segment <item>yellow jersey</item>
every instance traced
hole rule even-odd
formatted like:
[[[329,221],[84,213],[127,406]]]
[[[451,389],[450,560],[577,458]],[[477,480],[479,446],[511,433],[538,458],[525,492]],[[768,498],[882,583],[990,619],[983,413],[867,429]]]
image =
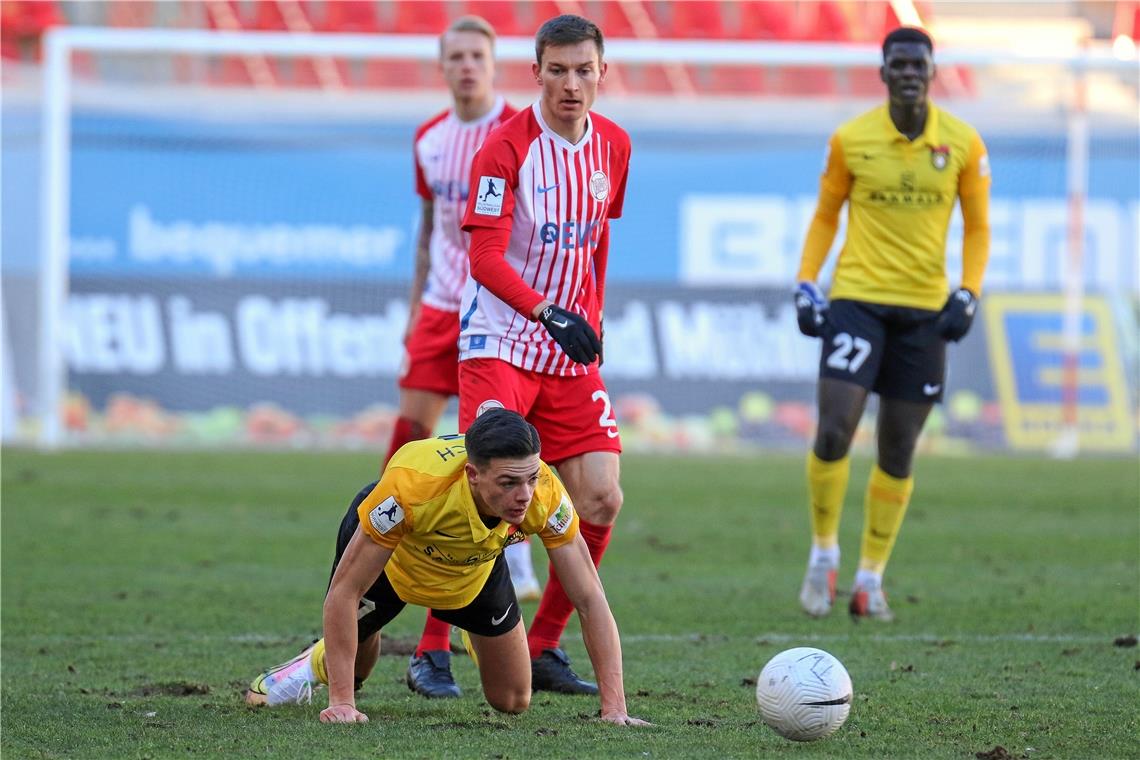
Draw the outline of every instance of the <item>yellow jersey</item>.
[[[912,141],[897,130],[885,104],[842,124],[830,139],[824,173],[821,179],[821,209],[827,194],[848,202],[848,226],[829,297],[934,310],[942,308],[949,290],[945,269],[945,252],[949,223],[955,201],[961,199],[968,226],[978,216],[968,204],[980,208],[985,234],[967,236],[962,285],[980,294],[982,272],[988,255],[988,192],[991,180],[985,145],[974,127],[930,103],[923,133]],[[810,250],[818,240],[809,233],[798,279],[815,280],[833,238],[827,238],[823,251]]]
[[[538,535],[548,550],[569,543],[578,534],[579,520],[567,492],[546,463],[541,463],[536,487],[525,518],[517,528],[503,521],[492,527],[485,525],[475,505],[464,468],[467,457],[462,435],[414,441],[402,447],[391,459],[380,481],[357,509],[362,531],[374,542],[394,551],[384,570],[397,594],[405,602],[440,609],[456,609],[466,606],[477,596],[490,574],[493,563],[507,545],[521,540],[528,535]]]

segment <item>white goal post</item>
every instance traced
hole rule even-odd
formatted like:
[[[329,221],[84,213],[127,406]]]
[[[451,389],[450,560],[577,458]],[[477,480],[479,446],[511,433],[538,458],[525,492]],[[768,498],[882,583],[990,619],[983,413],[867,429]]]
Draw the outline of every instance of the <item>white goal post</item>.
[[[44,61],[39,296],[39,351],[35,399],[38,419],[38,445],[52,449],[64,443],[60,409],[66,382],[63,340],[69,277],[70,161],[72,82],[71,60],[74,53],[264,56],[436,60],[439,40],[433,36],[224,32],[197,30],[133,30],[69,27],[50,30],[46,35]],[[616,63],[672,63],[814,67],[876,67],[881,54],[877,46],[824,43],[784,43],[608,39],[605,57]],[[1000,49],[939,49],[937,59],[939,66],[1001,64],[1062,66],[1074,71],[1135,71],[1136,59],[1121,60],[1101,48],[1063,55],[1021,55]],[[533,61],[532,38],[500,38],[495,46],[498,61]],[[1069,170],[1075,188],[1083,186],[1079,178],[1087,174],[1087,147],[1069,145]],[[1070,207],[1076,229],[1070,235],[1072,261],[1080,267],[1080,202]],[[1087,142],[1089,133],[1078,125],[1069,134]],[[1080,309],[1079,291],[1074,289],[1072,309]]]

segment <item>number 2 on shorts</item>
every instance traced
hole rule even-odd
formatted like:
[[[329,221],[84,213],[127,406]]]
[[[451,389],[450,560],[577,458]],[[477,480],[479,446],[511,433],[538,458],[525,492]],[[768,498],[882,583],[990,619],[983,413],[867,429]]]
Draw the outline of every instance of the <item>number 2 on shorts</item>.
[[[592,394],[592,400],[597,401],[601,400],[603,406],[602,411],[598,419],[598,424],[606,430],[607,435],[611,438],[617,437],[617,422],[613,415],[611,403],[606,391],[598,390]]]

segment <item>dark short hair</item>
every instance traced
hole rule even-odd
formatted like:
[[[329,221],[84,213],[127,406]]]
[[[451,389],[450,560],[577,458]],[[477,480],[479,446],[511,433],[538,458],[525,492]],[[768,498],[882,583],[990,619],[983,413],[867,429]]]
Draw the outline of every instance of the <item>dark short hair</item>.
[[[480,414],[467,430],[465,436],[465,445],[469,461],[479,469],[486,467],[492,459],[521,459],[541,453],[541,445],[538,431],[518,413],[502,408],[492,408]]]
[[[571,14],[564,14],[546,21],[536,33],[535,44],[537,62],[541,64],[543,53],[548,46],[567,46],[590,40],[595,42],[600,59],[604,52],[603,34],[597,25],[585,18]]]
[[[916,43],[924,45],[933,56],[933,42],[931,37],[924,31],[915,27],[899,27],[888,33],[884,39],[882,45],[882,54],[885,61],[890,46],[896,43]]]

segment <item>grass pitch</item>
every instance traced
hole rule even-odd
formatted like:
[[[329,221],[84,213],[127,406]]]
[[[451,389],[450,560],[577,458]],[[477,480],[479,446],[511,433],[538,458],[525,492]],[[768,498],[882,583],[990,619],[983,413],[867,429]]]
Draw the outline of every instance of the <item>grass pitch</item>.
[[[356,726],[324,726],[316,720],[323,691],[312,706],[254,710],[241,703],[240,690],[258,671],[290,656],[317,634],[337,523],[357,488],[372,478],[379,458],[365,454],[76,452],[48,456],[8,449],[2,461],[2,745],[4,758],[319,757],[531,758],[536,757],[976,757],[1072,758],[1140,757],[1140,653],[1135,646],[1140,597],[1137,463],[1133,460],[1046,461],[1010,458],[918,459],[914,499],[885,584],[898,618],[894,624],[852,623],[841,608],[820,622],[804,617],[796,601],[809,539],[801,456],[769,455],[723,459],[628,456],[624,460],[625,507],[601,571],[624,641],[626,686],[631,713],[656,724],[640,730],[597,723],[595,699],[539,694],[527,714],[513,718],[493,713],[480,696],[475,668],[461,655],[453,663],[464,698],[436,703],[412,695],[402,683],[406,656],[384,656],[358,700],[372,722]],[[854,682],[855,702],[847,724],[830,739],[802,746],[782,740],[758,721],[753,680],[770,655],[797,644],[824,647],[844,662]],[[857,555],[867,460],[856,460],[843,523],[841,588],[848,585]],[[417,636],[424,614],[411,606],[385,631],[390,651]],[[575,620],[564,641],[580,671],[590,672]]]

